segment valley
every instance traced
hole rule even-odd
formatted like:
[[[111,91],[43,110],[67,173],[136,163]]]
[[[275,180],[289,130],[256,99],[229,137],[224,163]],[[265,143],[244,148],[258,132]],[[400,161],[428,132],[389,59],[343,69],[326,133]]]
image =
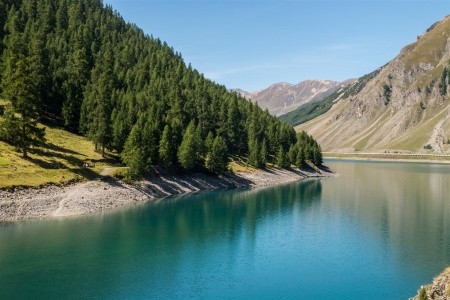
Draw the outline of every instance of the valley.
[[[379,153],[392,152],[437,155],[450,153],[450,146],[448,142],[450,135],[450,104],[447,93],[448,82],[448,73],[450,54],[447,50],[450,44],[450,18],[446,17],[419,36],[416,42],[405,47],[397,57],[381,68],[375,76],[365,83],[359,91],[336,100],[329,110],[321,115],[296,127],[297,130],[306,130],[318,139],[324,151],[336,153],[361,152],[368,152]]]

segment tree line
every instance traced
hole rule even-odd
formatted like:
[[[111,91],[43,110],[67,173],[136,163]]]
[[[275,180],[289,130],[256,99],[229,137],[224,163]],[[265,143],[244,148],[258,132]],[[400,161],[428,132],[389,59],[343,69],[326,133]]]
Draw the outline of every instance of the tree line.
[[[306,159],[321,165],[320,147],[306,132],[297,135],[292,127],[280,121],[253,103],[209,80],[183,61],[182,55],[158,39],[145,34],[135,25],[126,23],[117,11],[100,0],[0,0],[0,51],[1,55],[0,90],[2,97],[11,101],[11,106],[6,110],[0,129],[0,138],[18,147],[26,158],[29,148],[44,142],[46,132],[37,125],[37,121],[57,123],[67,129],[84,135],[93,141],[97,149],[105,155],[106,151],[117,152],[130,170],[131,177],[139,177],[156,164],[191,170],[205,168],[218,173],[226,172],[230,156],[246,157],[249,164],[260,168],[270,162],[286,168],[289,164],[302,165]]]

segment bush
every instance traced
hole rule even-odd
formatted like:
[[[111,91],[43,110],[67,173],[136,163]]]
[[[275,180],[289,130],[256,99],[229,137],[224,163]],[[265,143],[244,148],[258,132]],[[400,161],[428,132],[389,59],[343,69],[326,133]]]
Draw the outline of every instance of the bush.
[[[432,146],[429,144],[428,144],[423,147],[423,148],[428,150],[432,149]]]
[[[419,299],[422,300],[427,300],[428,298],[426,292],[424,288],[421,288],[419,294]]]

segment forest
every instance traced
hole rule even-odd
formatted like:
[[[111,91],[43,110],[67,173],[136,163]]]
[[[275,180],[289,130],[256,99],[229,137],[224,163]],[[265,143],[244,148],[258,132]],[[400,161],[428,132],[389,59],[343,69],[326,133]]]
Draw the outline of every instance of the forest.
[[[248,164],[261,168],[272,162],[280,167],[301,166],[308,160],[319,166],[323,162],[320,147],[314,139],[303,132],[296,135],[294,129],[247,100],[206,78],[190,65],[186,65],[181,55],[165,43],[127,22],[110,6],[103,4],[101,0],[0,0],[0,96],[9,102],[1,109],[0,139],[14,145],[26,157],[30,148],[37,147],[45,141],[45,132],[38,123],[52,123],[89,138],[101,154],[115,153],[128,168],[130,177],[139,178],[154,165],[161,165],[183,170],[205,169],[217,173],[226,172],[229,160],[236,157],[244,158]]]

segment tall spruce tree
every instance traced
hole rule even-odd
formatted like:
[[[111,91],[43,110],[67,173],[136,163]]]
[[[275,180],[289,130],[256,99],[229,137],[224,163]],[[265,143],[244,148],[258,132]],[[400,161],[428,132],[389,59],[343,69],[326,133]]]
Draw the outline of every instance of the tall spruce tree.
[[[227,146],[224,139],[218,135],[214,140],[210,151],[208,151],[205,164],[208,169],[213,172],[221,174],[227,171],[228,167],[229,160]]]
[[[173,145],[173,140],[174,140],[171,128],[169,125],[165,125],[163,133],[159,144],[159,154],[160,162],[164,165],[168,166],[172,166],[175,164],[176,160],[176,149]]]
[[[111,45],[107,44],[101,54],[101,60],[93,71],[92,79],[86,89],[81,118],[81,127],[88,137],[90,137],[97,147],[98,143],[101,147],[103,158],[105,155],[105,148],[109,147],[112,140],[112,130],[111,117],[113,106],[113,93],[115,85],[114,82],[114,71],[112,58]]]
[[[284,149],[283,150],[283,146],[280,145],[277,155],[277,159],[276,163],[279,168],[285,168],[289,167],[289,163],[288,158]]]
[[[185,133],[184,133],[182,142],[178,150],[178,160],[180,164],[183,168],[187,170],[191,170],[195,168],[198,164],[199,158],[199,138],[197,135],[195,124],[193,121],[188,126]]]
[[[13,144],[22,152],[24,158],[28,158],[28,152],[31,146],[37,146],[43,143],[45,139],[45,128],[39,128],[37,124],[38,115],[37,104],[39,100],[39,92],[35,78],[36,73],[34,67],[36,63],[29,58],[20,57],[9,70],[13,72],[4,74],[3,95],[6,99],[10,99],[12,104],[13,111],[5,115],[5,122],[6,126],[3,129],[6,135],[12,137]]]
[[[305,165],[305,157],[303,148],[299,147],[301,148],[298,148],[295,164],[298,168],[303,168]]]

